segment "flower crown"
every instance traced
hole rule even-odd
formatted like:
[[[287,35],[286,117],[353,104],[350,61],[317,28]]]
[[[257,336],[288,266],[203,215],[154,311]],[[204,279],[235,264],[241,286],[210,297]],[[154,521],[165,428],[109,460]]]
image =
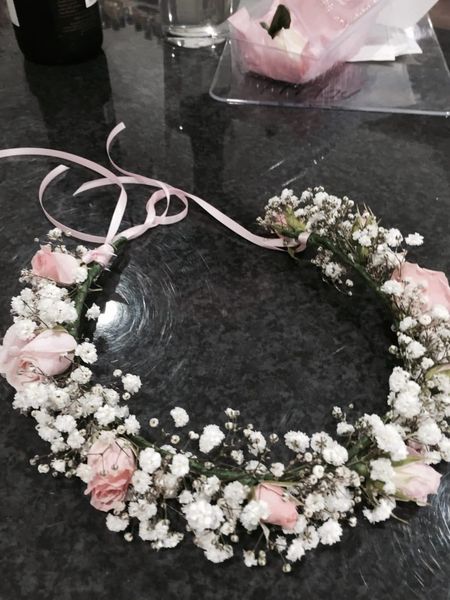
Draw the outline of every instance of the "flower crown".
[[[431,466],[450,459],[449,417],[450,413],[450,289],[446,276],[406,261],[406,246],[420,246],[424,240],[417,232],[404,238],[398,229],[384,229],[369,209],[358,209],[351,200],[330,195],[321,188],[306,191],[297,198],[290,189],[269,200],[260,225],[276,238],[255,236],[200,199],[164,184],[129,173],[119,177],[90,162],[103,178],[84,185],[80,191],[114,183],[122,192],[115,214],[123,213],[123,183],[159,186],[147,205],[147,222],[119,234],[120,219],[107,240],[70,230],[71,236],[101,243],[95,250],[66,246],[60,226],[52,230],[19,279],[26,287],[10,302],[14,323],[6,332],[0,351],[0,371],[16,391],[12,407],[35,419],[37,434],[50,445],[50,454],[30,459],[41,473],[80,478],[95,509],[105,512],[107,527],[131,541],[136,535],[156,549],[176,547],[187,531],[209,561],[219,563],[240,552],[247,566],[265,565],[270,552],[280,557],[284,572],[318,545],[333,545],[341,539],[344,525],[355,526],[359,517],[377,523],[393,516],[398,501],[412,501],[425,506],[428,496],[437,492],[441,475]],[[226,408],[224,423],[206,424],[199,430],[189,428],[189,414],[180,406],[169,411],[174,432],[154,418],[143,428],[127,404],[141,390],[140,376],[115,370],[109,385],[98,384],[91,366],[97,361],[97,347],[83,335],[83,322],[98,319],[101,310],[95,303],[85,306],[98,280],[128,240],[156,225],[177,222],[167,211],[156,215],[155,203],[174,194],[183,201],[193,200],[236,233],[265,248],[285,248],[293,257],[307,245],[324,278],[351,297],[355,278],[367,284],[390,312],[397,342],[388,349],[398,362],[390,377],[386,414],[366,414],[354,420],[339,407],[332,409],[337,422],[336,440],[323,430],[310,435],[296,430],[265,435],[252,424],[242,423],[239,410]],[[58,167],[44,181],[39,194],[42,204],[45,188],[62,170]],[[59,152],[59,156],[84,165],[86,160]],[[17,149],[0,152],[0,157],[20,154]]]

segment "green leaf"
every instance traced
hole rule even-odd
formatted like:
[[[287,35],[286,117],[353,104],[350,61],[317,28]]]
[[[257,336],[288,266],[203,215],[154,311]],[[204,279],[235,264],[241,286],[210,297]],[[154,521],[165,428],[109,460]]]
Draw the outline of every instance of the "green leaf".
[[[270,26],[267,25],[267,23],[263,22],[260,23],[263,28],[266,29],[271,37],[274,38],[281,29],[289,29],[291,24],[291,18],[289,9],[285,5],[280,4],[277,8],[274,15]]]
[[[428,370],[425,376],[425,379],[428,380],[437,375],[445,376],[450,377],[450,363],[446,364],[440,365],[438,365]]]
[[[287,250],[290,257],[295,260],[299,262],[299,260],[296,255],[294,247],[288,247]]]
[[[363,462],[359,462],[352,466],[352,470],[356,471],[358,474],[364,476],[364,477],[368,477],[369,473],[369,469],[367,465]]]
[[[393,461],[392,464],[394,468],[396,467],[400,467],[416,462],[423,462],[424,458],[423,456],[419,455],[411,455],[407,457],[407,458],[400,461]]]
[[[298,219],[292,211],[291,211],[283,213],[286,220],[287,225],[296,232],[303,232],[305,229],[305,224],[299,219]]]

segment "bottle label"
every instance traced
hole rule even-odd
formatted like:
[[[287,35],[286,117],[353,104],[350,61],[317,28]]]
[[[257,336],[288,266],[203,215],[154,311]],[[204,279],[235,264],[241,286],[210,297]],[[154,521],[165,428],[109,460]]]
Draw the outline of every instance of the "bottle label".
[[[19,22],[14,2],[14,0],[6,0],[9,13],[11,21],[14,25],[19,26]]]
[[[85,0],[85,4],[87,8],[88,8],[94,5],[98,0]]]
[[[54,21],[58,38],[62,38],[65,36],[77,36],[85,33],[90,30],[95,29],[99,27],[99,17],[95,10],[91,12],[90,7],[86,7],[88,1],[91,3],[91,7],[95,5],[96,1],[88,0],[51,0],[47,3],[51,5],[54,12]],[[38,0],[27,0],[28,1],[35,2]]]

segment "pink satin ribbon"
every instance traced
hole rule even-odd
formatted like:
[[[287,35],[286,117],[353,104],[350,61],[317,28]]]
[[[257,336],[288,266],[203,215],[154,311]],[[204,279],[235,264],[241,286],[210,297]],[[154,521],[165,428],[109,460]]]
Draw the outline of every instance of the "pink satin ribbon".
[[[254,234],[204,200],[160,181],[127,171],[115,163],[111,156],[111,147],[117,135],[126,128],[122,122],[112,130],[107,139],[106,149],[110,162],[118,172],[124,174],[119,176],[99,164],[79,156],[66,152],[41,148],[17,148],[0,150],[0,158],[24,156],[43,156],[68,161],[86,168],[102,176],[84,184],[74,192],[74,196],[85,191],[108,185],[116,185],[121,189],[108,230],[105,237],[81,232],[58,221],[44,207],[44,197],[47,187],[60,175],[70,168],[61,164],[49,172],[40,184],[38,196],[41,208],[49,221],[67,235],[83,241],[109,246],[120,238],[134,239],[144,234],[147,230],[162,225],[172,225],[184,219],[188,215],[189,200],[193,201],[215,219],[239,236],[256,245],[273,250],[286,250],[286,242],[279,238],[268,238]],[[127,195],[124,184],[143,185],[158,189],[147,200],[145,221],[141,224],[119,231],[127,204]],[[302,234],[297,241],[293,241],[291,245],[299,252],[305,249],[309,234]],[[183,208],[176,214],[168,215],[172,196],[182,202]],[[156,209],[157,204],[165,199],[165,206],[162,214],[157,214]]]

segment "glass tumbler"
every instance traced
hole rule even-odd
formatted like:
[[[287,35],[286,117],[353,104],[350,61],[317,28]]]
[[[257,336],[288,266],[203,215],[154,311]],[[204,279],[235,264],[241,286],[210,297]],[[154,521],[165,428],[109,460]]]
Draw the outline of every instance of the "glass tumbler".
[[[160,0],[161,19],[164,32],[168,41],[178,46],[196,48],[213,45],[224,40],[224,33],[226,29],[225,21],[236,10],[239,0]]]

